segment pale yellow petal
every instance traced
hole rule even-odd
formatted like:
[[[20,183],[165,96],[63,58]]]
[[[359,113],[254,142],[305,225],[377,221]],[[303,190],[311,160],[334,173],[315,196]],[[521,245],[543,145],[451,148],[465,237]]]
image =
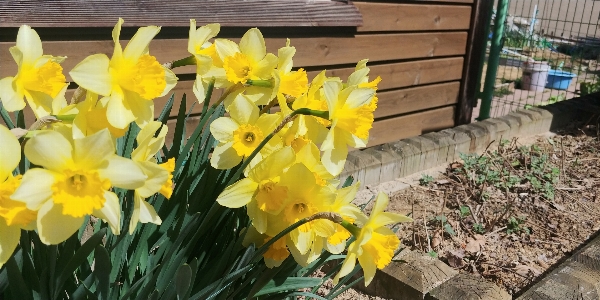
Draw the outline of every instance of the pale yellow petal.
[[[256,105],[267,105],[276,95],[276,90],[272,88],[256,86],[250,86],[245,88],[244,92],[244,96],[248,99],[252,101]]]
[[[123,57],[128,60],[137,61],[141,55],[149,53],[148,52],[149,45],[151,41],[159,32],[161,28],[157,26],[148,26],[144,27],[140,27],[136,33],[128,43],[123,52]]]
[[[206,92],[208,85],[208,84],[203,81],[202,76],[198,75],[196,75],[196,79],[193,86],[193,92],[196,97],[197,100],[200,104],[204,102],[206,97]]]
[[[121,28],[124,21],[122,18],[119,18],[117,23],[113,29],[112,33],[113,41],[115,45],[115,47],[112,58],[111,57],[112,62],[118,63],[122,60],[123,56],[123,51],[119,41]]]
[[[0,125],[0,145],[2,145],[2,150],[0,153],[0,182],[4,182],[6,179],[18,165],[21,158],[21,148],[19,143],[17,139],[13,134],[6,126]]]
[[[45,167],[50,170],[62,170],[73,164],[72,163],[72,148],[71,144],[64,136],[57,132],[53,131],[43,131],[33,137],[25,144],[24,151],[26,157],[34,164]]]
[[[368,286],[371,282],[375,276],[377,268],[375,263],[375,259],[372,257],[368,251],[363,251],[363,253],[362,254],[358,256],[358,260],[363,270],[365,283],[365,286]]]
[[[259,110],[257,106],[253,102],[249,100],[243,95],[239,94],[232,103],[229,107],[229,111],[232,119],[236,121],[239,125],[246,124],[254,124],[259,117]]]
[[[43,55],[42,43],[40,38],[36,31],[27,25],[22,25],[19,29],[17,36],[16,45],[22,53],[23,57],[23,62],[27,63],[31,63]]]
[[[257,183],[247,178],[245,178],[229,186],[217,197],[217,201],[220,205],[231,208],[238,208],[248,204],[251,200],[258,187]]]
[[[379,192],[376,197],[374,206],[371,212],[371,216],[376,216],[383,212],[387,207],[389,202],[389,200],[388,195],[383,192]]]
[[[41,206],[51,198],[53,193],[52,186],[55,181],[55,177],[57,174],[47,170],[39,168],[34,168],[28,170],[23,176],[22,180],[19,186],[11,196],[11,199],[26,203],[27,208],[34,211],[40,209]]]
[[[101,178],[109,179],[112,185],[118,187],[132,190],[143,186],[147,177],[136,163],[129,159],[115,155],[106,160],[108,163],[102,168],[97,170],[100,174]]]
[[[211,123],[210,130],[214,138],[219,141],[224,142],[233,140],[233,132],[239,128],[239,124],[232,119],[228,117],[220,117]]]
[[[24,100],[24,94],[19,91],[13,88],[13,83],[14,77],[6,77],[0,80],[0,99],[1,103],[8,112],[12,112],[20,110],[24,108],[26,104]]]
[[[216,23],[204,25],[196,29],[196,22],[193,18],[190,21],[190,26],[188,46],[188,52],[195,55],[197,47],[201,46],[210,39],[214,37],[219,33],[220,29],[220,24]]]
[[[293,57],[296,51],[295,47],[283,47],[278,50],[278,61],[277,68],[278,70],[286,73],[290,72],[293,66]]]
[[[264,79],[268,79],[272,77],[272,73],[277,66],[278,61],[277,57],[273,54],[272,53],[268,53],[263,59],[259,61],[254,71],[254,75],[260,78]]]
[[[272,133],[279,124],[281,120],[281,116],[278,114],[262,114],[256,121],[255,125],[259,127],[263,132],[266,135]]]
[[[348,78],[347,83],[348,86],[358,85],[363,82],[366,77],[369,73],[370,69],[366,67],[355,70]]]
[[[351,91],[347,98],[345,103],[347,107],[352,109],[369,104],[373,99],[374,94],[375,96],[375,90],[368,88],[358,88]]]
[[[102,208],[98,210],[94,210],[93,214],[104,221],[108,223],[110,227],[113,234],[118,235],[120,234],[121,207],[117,195],[109,191],[104,192],[104,197],[106,200]]]
[[[153,206],[148,203],[147,201],[143,200],[142,199],[140,203],[139,222],[142,223],[152,223],[157,225],[161,225],[162,224],[162,220],[161,219],[156,212]]]
[[[109,123],[113,126],[117,128],[122,129],[126,128],[130,123],[136,120],[136,116],[132,113],[131,108],[127,107],[124,102],[123,95],[120,91],[118,92],[113,92],[110,97],[107,108],[107,118]]]
[[[338,103],[338,100],[339,94],[342,88],[342,84],[340,82],[334,81],[326,81],[323,85],[323,89],[326,101],[329,109],[330,116],[336,115],[335,114]]]
[[[104,54],[95,54],[87,57],[73,68],[69,73],[74,82],[85,89],[100,95],[107,96],[111,94],[112,88],[111,84],[112,80],[109,71],[109,58]]]
[[[322,147],[323,153],[321,159],[321,161],[326,169],[333,175],[336,176],[340,174],[344,167],[347,158],[348,150],[347,146],[344,142],[339,140],[333,139],[333,145],[335,146],[330,149],[323,149]],[[329,132],[333,135],[334,130],[338,135],[338,133],[335,127],[334,129]]]
[[[165,72],[165,80],[166,84],[164,89],[160,95],[160,97],[167,95],[176,85],[178,81],[178,77],[176,76],[174,72],[169,69],[168,69],[163,66],[163,68]]]
[[[265,57],[266,53],[266,47],[262,33],[256,28],[251,28],[245,33],[240,41],[239,47],[241,52],[257,62],[261,60]]]
[[[163,167],[153,162],[144,161],[136,163],[147,177],[145,181],[143,186],[136,189],[136,193],[142,197],[147,198],[151,196],[160,191],[162,186],[169,178],[169,172]]]
[[[51,245],[56,245],[66,240],[78,230],[84,222],[85,217],[73,217],[69,215],[62,215],[62,205],[55,205],[52,201],[48,201],[43,205],[42,205],[38,212],[37,227],[40,239],[44,244]]]
[[[369,226],[376,228],[383,226],[394,224],[402,222],[410,222],[414,221],[410,218],[404,215],[388,212],[382,212],[378,214],[369,222]]]
[[[264,233],[268,230],[268,225],[267,214],[259,209],[254,201],[247,205],[247,213],[250,218],[251,218],[252,224],[259,233]]]
[[[48,116],[48,115],[52,114],[52,106],[53,98],[49,95],[45,93],[41,92],[33,91],[29,90],[25,92],[25,97],[29,105],[32,109],[37,119]]]
[[[249,172],[249,178],[256,182],[259,182],[282,175],[284,170],[290,167],[294,163],[295,159],[295,155],[294,150],[290,147],[284,147],[268,156]]]
[[[23,60],[23,54],[21,50],[16,46],[14,46],[9,48],[9,52],[10,52],[13,59],[17,64],[19,68],[22,64]]]
[[[0,218],[0,269],[5,264],[12,255],[17,246],[18,245],[21,233],[21,229],[16,226],[7,226],[5,220],[2,218]]]
[[[215,39],[214,43],[216,48],[217,53],[221,59],[222,60],[227,57],[230,56],[234,55],[235,53],[240,52],[238,45],[234,42],[230,40],[224,39]]]
[[[96,169],[106,162],[105,160],[115,155],[115,147],[113,143],[111,135],[107,129],[104,129],[94,134],[81,139],[75,139],[74,144],[73,159],[76,164],[87,169]]]
[[[350,273],[351,273],[355,266],[356,262],[356,253],[353,253],[349,252],[346,257],[339,272],[336,275],[333,280],[333,284],[336,285],[339,281],[340,278],[344,277]]]
[[[233,142],[229,142],[227,143],[220,143],[214,148],[213,153],[211,159],[211,166],[217,169],[229,169],[234,167],[242,161],[242,157],[238,155],[236,150],[232,146]]]
[[[138,126],[142,128],[154,119],[154,101],[144,99],[134,92],[123,90],[124,94],[124,98],[123,103],[125,108],[128,108],[133,116],[135,116],[135,121]],[[109,108],[110,110],[110,103]]]

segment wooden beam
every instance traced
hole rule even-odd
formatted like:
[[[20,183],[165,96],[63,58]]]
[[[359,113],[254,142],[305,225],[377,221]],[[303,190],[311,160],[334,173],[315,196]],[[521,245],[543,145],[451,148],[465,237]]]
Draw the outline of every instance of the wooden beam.
[[[493,1],[483,0],[477,0],[474,5],[473,15],[471,21],[471,29],[469,32],[469,41],[467,45],[467,53],[465,57],[465,65],[463,69],[462,82],[456,116],[456,124],[459,125],[471,123],[473,109],[476,105],[478,96],[478,89],[480,85],[480,79],[479,75],[484,63],[483,51],[485,50],[487,38],[487,33],[485,32],[486,20],[491,17],[490,14]]]
[[[442,30],[469,30],[471,11],[471,6],[434,5],[412,4],[378,3],[367,3],[355,2],[354,4],[363,16],[363,25],[357,28],[358,32],[401,31]]]
[[[377,121],[373,125],[373,127],[370,132],[368,147],[396,141],[401,139],[420,135],[424,133],[440,130],[454,126],[454,122],[455,106],[440,108],[403,116]]]
[[[460,82],[455,82],[445,83],[419,87],[391,91],[381,92],[377,94],[379,99],[377,108],[374,113],[375,118],[387,117],[401,114],[443,106],[457,103],[459,94]]]
[[[327,66],[339,64],[354,64],[361,59],[369,58],[371,62],[443,56],[464,55],[466,46],[467,32],[435,32],[433,33],[419,33],[375,35],[370,34],[351,37],[324,37],[298,38],[291,41],[297,50],[294,60],[294,64],[299,67],[320,66]],[[48,41],[43,43],[44,54],[68,57],[62,65],[69,80],[68,72],[86,57],[100,52],[110,56],[113,50],[113,41]],[[161,39],[152,41],[149,52],[161,62],[167,62],[188,56],[187,50],[187,39],[175,39],[171,40]],[[0,45],[0,78],[7,76],[14,76],[18,68],[7,50],[16,43],[3,41]],[[266,38],[267,50],[272,53],[277,53],[277,49],[285,45],[286,39],[282,38]],[[195,73],[195,67],[183,67],[175,70],[177,74]]]

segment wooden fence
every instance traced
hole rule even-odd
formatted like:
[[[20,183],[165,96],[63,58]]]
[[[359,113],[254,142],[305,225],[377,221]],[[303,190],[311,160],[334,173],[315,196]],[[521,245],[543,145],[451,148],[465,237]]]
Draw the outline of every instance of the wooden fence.
[[[369,146],[376,145],[469,122],[474,94],[473,84],[478,62],[478,53],[473,41],[477,37],[473,28],[477,23],[477,13],[485,0],[447,0],[423,1],[389,1],[385,2],[359,1],[348,3],[334,3],[340,7],[353,5],[362,16],[362,26],[348,26],[339,15],[329,12],[313,23],[320,26],[296,26],[279,22],[273,26],[268,26],[268,21],[247,21],[240,25],[233,20],[222,20],[223,25],[220,36],[237,41],[248,28],[256,26],[262,30],[265,37],[268,52],[277,53],[277,49],[285,45],[285,38],[289,37],[297,50],[294,60],[295,67],[304,67],[308,72],[310,81],[321,69],[327,69],[329,75],[345,78],[352,72],[357,61],[368,57],[372,79],[379,75],[383,78],[379,86],[379,106],[375,113],[376,120],[372,130]],[[115,12],[114,21],[103,25],[94,20],[88,29],[82,25],[86,21],[79,18],[77,24],[61,23],[59,17],[53,18],[49,16],[40,23],[33,16],[25,14],[9,23],[0,24],[0,64],[0,78],[16,74],[16,66],[8,52],[8,48],[14,45],[18,23],[31,18],[29,24],[41,34],[45,54],[60,55],[69,57],[62,65],[68,71],[87,56],[96,53],[104,53],[110,56],[114,48],[110,33],[119,14]],[[188,19],[164,25],[149,16],[146,24],[139,17],[133,22],[136,27],[150,24],[163,25],[163,29],[150,46],[150,53],[163,63],[187,56]],[[193,66],[175,69],[180,80],[174,91],[178,100],[186,92],[188,108],[196,100],[191,90],[195,76]],[[123,27],[122,43],[135,32],[135,27]],[[157,116],[166,100],[165,97],[155,101]],[[208,17],[196,17],[199,26],[206,22]],[[202,107],[197,104],[191,113],[198,114]],[[172,112],[177,113],[179,104],[177,100]],[[4,16],[0,4],[0,20]],[[126,18],[124,26],[131,25]],[[329,15],[335,19],[326,20]],[[11,6],[9,1],[3,6]],[[188,16],[182,12],[182,18]]]

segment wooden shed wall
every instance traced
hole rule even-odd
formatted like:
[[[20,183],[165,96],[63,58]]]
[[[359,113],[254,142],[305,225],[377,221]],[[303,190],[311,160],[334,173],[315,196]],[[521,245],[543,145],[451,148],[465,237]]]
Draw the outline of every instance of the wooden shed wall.
[[[390,1],[386,2],[360,1],[353,2],[363,16],[363,26],[355,28],[342,27],[296,28],[263,28],[268,52],[277,53],[278,48],[285,45],[285,38],[289,37],[297,50],[294,60],[294,65],[308,70],[310,80],[322,69],[327,69],[328,75],[345,78],[352,72],[357,61],[368,57],[372,79],[379,75],[383,78],[379,86],[379,107],[375,114],[376,119],[371,134],[369,147],[424,133],[454,126],[457,112],[457,105],[462,87],[461,83],[473,6],[473,0],[459,0],[423,1]],[[99,53],[112,54],[113,45],[110,34],[111,27],[89,29],[81,35],[95,32],[94,36],[106,35],[104,39],[65,40],[50,33],[40,34],[44,43],[44,53],[69,57],[62,65],[67,72],[88,55]],[[176,33],[167,35],[162,33],[150,44],[150,52],[162,63],[187,56],[187,27],[175,28],[163,28],[163,32]],[[196,100],[191,90],[194,78],[194,67],[174,69],[180,80],[174,91],[177,99],[171,113],[177,114],[179,105],[177,100],[186,92],[188,109]],[[8,48],[14,45],[14,41],[0,42],[0,78],[16,74],[16,66],[8,54]],[[247,28],[224,28],[219,36],[238,41]],[[164,97],[155,101],[157,116],[168,98]],[[201,106],[197,105],[191,113],[199,113]],[[127,34],[123,34],[122,43],[126,43]]]

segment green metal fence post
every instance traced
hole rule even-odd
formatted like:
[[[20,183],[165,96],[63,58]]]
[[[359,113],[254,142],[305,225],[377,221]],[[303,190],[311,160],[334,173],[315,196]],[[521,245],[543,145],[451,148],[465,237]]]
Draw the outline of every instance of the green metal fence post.
[[[498,0],[497,11],[496,17],[494,23],[494,30],[492,38],[488,62],[482,98],[482,102],[479,117],[476,119],[480,121],[490,117],[491,104],[493,96],[494,88],[499,62],[499,58],[502,46],[502,40],[507,13],[509,0]]]
[[[481,62],[485,61],[487,45],[488,36],[490,31],[491,21],[493,13],[493,2],[489,6],[489,10],[487,15],[490,16],[485,21],[485,25],[484,29],[485,35],[484,41],[481,42],[485,44],[483,45],[481,53]],[[477,99],[481,99],[482,97],[481,85],[481,81],[483,74],[483,70],[484,64],[482,64],[478,71],[476,86],[476,97],[473,106],[476,107],[477,105]],[[492,1],[490,0],[481,0],[484,1]]]

